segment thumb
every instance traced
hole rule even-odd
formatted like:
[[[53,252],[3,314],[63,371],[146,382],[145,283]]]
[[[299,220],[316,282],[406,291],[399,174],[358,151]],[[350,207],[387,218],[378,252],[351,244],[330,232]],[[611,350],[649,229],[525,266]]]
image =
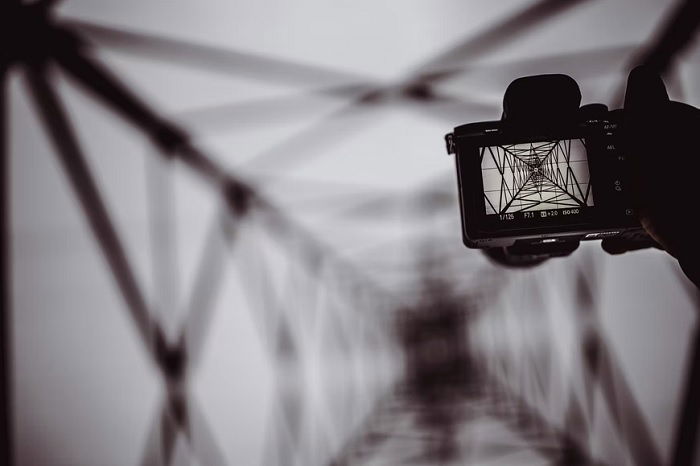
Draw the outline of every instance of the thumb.
[[[629,74],[627,83],[624,106],[625,114],[633,117],[638,116],[654,116],[656,113],[649,113],[657,111],[669,102],[669,98],[664,84],[659,74],[650,67],[645,65],[641,65],[634,68]]]
[[[649,185],[658,164],[658,155],[662,144],[658,137],[660,127],[663,123],[668,106],[670,101],[663,82],[658,73],[648,66],[642,65],[633,69],[628,77],[622,121],[621,142],[622,148],[628,160],[631,173],[631,192],[635,208],[639,211],[647,209],[653,199],[650,193],[654,191],[654,187]]]

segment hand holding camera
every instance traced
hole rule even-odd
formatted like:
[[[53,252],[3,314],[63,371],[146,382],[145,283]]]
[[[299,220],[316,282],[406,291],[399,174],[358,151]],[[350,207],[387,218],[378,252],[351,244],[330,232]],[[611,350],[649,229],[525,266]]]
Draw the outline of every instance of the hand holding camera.
[[[603,239],[603,249],[614,254],[653,246],[665,249],[679,260],[685,272],[696,284],[700,283],[700,256],[695,245],[695,216],[698,182],[694,179],[698,163],[692,138],[700,128],[700,109],[669,100],[661,78],[648,68],[638,67],[630,74],[624,110],[609,111],[602,103],[580,106],[581,94],[575,81],[566,75],[542,75],[517,79],[505,90],[503,115],[500,121],[472,123],[460,126],[446,136],[448,152],[455,153],[461,206],[463,240],[468,247],[482,249],[500,263],[517,266],[537,264],[550,257],[568,255],[584,240]]]
[[[698,226],[697,216],[700,184],[697,175],[700,168],[699,149],[695,139],[700,129],[700,110],[687,104],[669,100],[663,81],[651,68],[641,66],[634,69],[630,74],[627,85],[621,134],[624,150],[629,154],[632,195],[635,202],[639,220],[647,233],[657,241],[659,245],[677,259],[686,274],[696,285],[700,287],[700,247],[698,243]],[[603,248],[610,253],[615,254],[637,249],[636,245],[620,239],[612,238],[603,241]]]

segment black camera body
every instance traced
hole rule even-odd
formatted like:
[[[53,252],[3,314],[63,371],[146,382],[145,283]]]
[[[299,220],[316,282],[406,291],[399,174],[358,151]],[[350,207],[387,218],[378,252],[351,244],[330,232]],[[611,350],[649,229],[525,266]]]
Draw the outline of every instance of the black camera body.
[[[621,111],[609,111],[603,104],[593,104],[578,108],[577,102],[574,110],[561,117],[532,123],[524,119],[481,122],[462,125],[446,136],[448,154],[455,154],[464,244],[471,248],[503,248],[511,254],[555,256],[568,254],[578,246],[579,241],[618,237],[622,239],[645,241],[649,239],[638,221],[630,191],[630,169],[626,155],[620,147]]]

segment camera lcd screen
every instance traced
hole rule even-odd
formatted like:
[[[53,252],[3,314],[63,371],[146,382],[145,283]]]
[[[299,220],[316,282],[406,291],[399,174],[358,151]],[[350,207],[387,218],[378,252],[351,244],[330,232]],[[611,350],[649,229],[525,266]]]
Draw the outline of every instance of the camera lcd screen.
[[[502,220],[531,219],[564,216],[577,216],[594,205],[585,139],[562,139],[478,147],[482,174],[485,215],[496,216]]]

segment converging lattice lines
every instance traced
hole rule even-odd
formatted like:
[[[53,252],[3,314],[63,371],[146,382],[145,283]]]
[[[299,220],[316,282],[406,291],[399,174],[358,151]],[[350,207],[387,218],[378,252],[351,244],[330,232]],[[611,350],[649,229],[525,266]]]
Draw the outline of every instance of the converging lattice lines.
[[[524,143],[484,147],[480,148],[480,155],[486,214],[497,214],[592,206],[593,200],[589,181],[590,177],[584,139],[562,140]]]

